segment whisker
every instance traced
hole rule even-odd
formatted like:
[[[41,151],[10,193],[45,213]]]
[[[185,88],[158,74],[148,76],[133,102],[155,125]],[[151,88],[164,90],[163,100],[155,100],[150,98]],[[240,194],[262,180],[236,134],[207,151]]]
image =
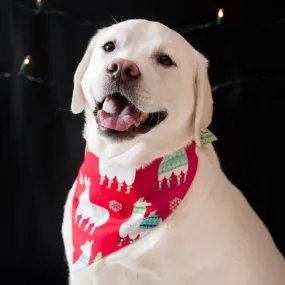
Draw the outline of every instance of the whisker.
[[[160,121],[160,113],[158,113],[158,119],[156,123],[156,127],[159,123]]]
[[[116,25],[118,22],[115,18],[115,17],[111,15],[111,17],[114,21]]]
[[[149,125],[152,121],[154,117],[154,113],[151,113],[151,117],[149,123]]]
[[[64,111],[71,112],[71,110],[62,108],[57,108],[60,110]]]

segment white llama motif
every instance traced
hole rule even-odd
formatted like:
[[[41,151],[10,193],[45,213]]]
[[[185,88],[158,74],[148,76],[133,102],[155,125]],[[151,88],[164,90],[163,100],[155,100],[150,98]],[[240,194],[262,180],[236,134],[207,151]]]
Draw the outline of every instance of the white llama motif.
[[[80,170],[79,179],[79,184],[82,185],[84,184],[84,179],[81,171]]]
[[[188,170],[188,157],[186,152],[185,149],[181,149],[170,155],[168,155],[164,157],[159,167],[158,174],[159,187],[158,188],[160,191],[162,188],[162,184],[164,179],[166,179],[167,187],[168,188],[170,188],[171,184],[171,177],[173,173],[176,177],[177,181],[177,185],[178,187],[181,183],[181,177],[183,172],[184,176],[184,180],[183,183],[187,182],[186,181]]]
[[[75,221],[76,225],[78,221],[78,225],[80,228],[81,226],[83,221],[89,218],[88,222],[84,228],[84,232],[85,230],[86,232],[93,223],[93,226],[88,234],[92,235],[97,227],[99,227],[106,223],[109,219],[110,215],[108,210],[102,207],[95,204],[91,203],[90,198],[90,194],[89,194],[91,182],[89,177],[85,176],[84,178],[85,184],[85,189],[83,193],[79,196],[79,204],[76,210],[75,217]],[[77,221],[80,215],[81,215],[81,220]]]
[[[90,261],[90,259],[92,252],[92,245],[94,241],[86,241],[85,244],[81,245],[80,248],[82,252],[82,253],[78,259],[73,265],[73,270],[77,270],[88,266]]]
[[[100,183],[102,186],[107,176],[108,182],[108,188],[111,188],[115,176],[118,182],[118,186],[117,191],[121,191],[124,181],[127,187],[126,192],[126,194],[129,194],[132,186],[134,182],[136,174],[136,170],[135,168],[133,169],[123,168],[117,165],[113,165],[108,163],[108,161],[103,158],[99,158],[99,170],[101,178]]]
[[[141,229],[140,226],[143,220],[144,220],[144,216],[146,212],[147,206],[149,206],[152,204],[145,201],[144,202],[144,198],[140,198],[134,205],[133,211],[131,217],[125,222],[121,225],[119,230],[119,234],[121,238],[120,243],[118,244],[120,247],[129,235],[130,241],[131,243],[137,238],[140,233]]]

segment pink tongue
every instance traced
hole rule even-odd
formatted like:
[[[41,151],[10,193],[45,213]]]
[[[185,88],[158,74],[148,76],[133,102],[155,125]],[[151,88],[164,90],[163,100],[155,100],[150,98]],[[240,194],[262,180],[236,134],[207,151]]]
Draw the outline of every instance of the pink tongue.
[[[101,125],[105,128],[120,131],[125,131],[129,128],[134,125],[136,127],[140,125],[140,112],[132,105],[121,95],[113,95],[110,99],[104,104],[103,109],[98,111],[97,116]]]

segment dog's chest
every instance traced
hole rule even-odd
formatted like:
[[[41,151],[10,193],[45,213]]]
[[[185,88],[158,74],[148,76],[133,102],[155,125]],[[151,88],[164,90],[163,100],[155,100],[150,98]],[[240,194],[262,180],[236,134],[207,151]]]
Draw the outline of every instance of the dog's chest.
[[[88,151],[85,155],[85,160],[80,169],[72,201],[72,232],[73,254],[73,271],[84,268],[127,246],[133,246],[139,239],[143,238],[164,221],[168,216],[172,215],[189,190],[196,173],[198,161],[195,151],[194,143],[186,149],[182,149],[172,154],[154,161],[144,169],[123,169],[98,158]]]
[[[179,221],[178,222],[171,218],[169,222],[165,222],[155,229],[148,235],[133,244],[111,254],[104,259],[87,267],[80,272],[74,272],[74,277],[79,280],[81,274],[84,274],[85,278],[89,276],[92,285],[109,285],[113,284],[126,285],[143,285],[148,284],[152,285],[163,284],[172,285],[179,281],[185,273],[185,269],[188,265],[182,259],[183,250],[180,244],[186,240],[181,236]]]
[[[192,283],[206,285],[213,284],[213,275],[212,270],[202,273],[203,268],[215,266],[217,273],[220,270],[218,264],[220,261],[216,251],[222,247],[223,240],[214,246],[219,248],[213,248],[214,244],[209,242],[210,237],[202,237],[199,232],[193,233],[193,231],[198,231],[194,219],[189,217],[183,206],[182,211],[178,210],[175,216],[171,216],[158,227],[149,234],[132,245],[113,253],[104,259],[90,266],[82,271],[85,277],[90,276],[90,280],[93,279],[94,285],[110,285],[114,284],[125,285],[146,285],[144,284],[156,285],[160,284],[169,285],[177,284],[182,285],[188,285]],[[222,283],[223,279],[226,279],[226,274],[223,273],[215,277],[222,285],[228,285],[229,283]],[[189,197],[186,197],[184,206],[187,207]],[[203,264],[203,260],[207,260],[208,264]],[[203,280],[207,283],[196,283],[202,281]],[[188,214],[193,214],[189,210]],[[225,264],[230,267],[231,264]]]

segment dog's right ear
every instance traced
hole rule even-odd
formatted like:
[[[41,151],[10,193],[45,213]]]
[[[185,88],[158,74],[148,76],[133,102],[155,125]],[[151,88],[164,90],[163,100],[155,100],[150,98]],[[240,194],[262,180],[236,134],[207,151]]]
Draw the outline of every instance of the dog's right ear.
[[[95,44],[95,35],[91,40],[83,57],[76,70],[74,77],[74,86],[72,99],[71,108],[72,113],[75,114],[81,113],[84,109],[86,104],[86,99],[82,89],[81,82],[86,71],[88,67],[92,54]]]
[[[208,127],[210,123],[212,118],[213,108],[213,102],[210,83],[208,77],[208,63],[207,59],[203,56],[197,52],[197,63],[195,75],[195,102],[196,100],[195,108],[194,131],[194,135],[195,141],[198,146],[201,146],[201,131]]]

